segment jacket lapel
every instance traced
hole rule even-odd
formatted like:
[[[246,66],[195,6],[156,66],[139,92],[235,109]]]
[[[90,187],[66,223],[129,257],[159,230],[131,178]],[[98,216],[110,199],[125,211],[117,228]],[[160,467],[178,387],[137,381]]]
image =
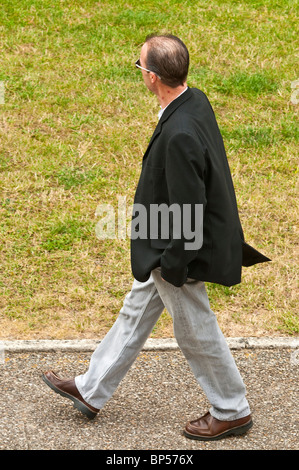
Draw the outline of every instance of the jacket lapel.
[[[150,149],[153,142],[160,133],[161,132],[163,123],[172,115],[174,111],[192,96],[192,92],[191,91],[189,87],[183,94],[169,104],[169,105],[163,113],[161,118],[158,123],[151,138],[143,158],[144,160],[148,154]]]

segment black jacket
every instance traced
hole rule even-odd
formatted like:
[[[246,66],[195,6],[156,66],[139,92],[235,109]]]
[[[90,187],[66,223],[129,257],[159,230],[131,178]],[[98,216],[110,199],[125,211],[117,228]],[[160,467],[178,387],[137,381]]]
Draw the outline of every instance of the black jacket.
[[[242,267],[270,260],[244,242],[243,232],[239,218],[234,188],[223,142],[211,105],[202,90],[189,89],[172,102],[165,110],[154,132],[144,156],[141,174],[135,196],[132,222],[131,245],[131,264],[134,277],[142,283],[148,279],[152,270],[160,265],[162,277],[175,286],[182,286],[188,277],[229,286],[240,283]],[[192,214],[190,229],[194,234],[199,222],[195,208],[203,207],[203,219],[202,230],[203,238],[201,247],[186,248],[186,242],[190,241],[182,227],[183,215],[181,219],[181,237],[174,235],[174,221],[171,217],[172,211],[167,212],[170,217],[170,230],[161,234],[163,219],[159,220],[158,235],[150,229],[152,219],[150,213],[152,207],[160,207],[161,204],[171,207],[181,208],[182,215],[187,204]]]

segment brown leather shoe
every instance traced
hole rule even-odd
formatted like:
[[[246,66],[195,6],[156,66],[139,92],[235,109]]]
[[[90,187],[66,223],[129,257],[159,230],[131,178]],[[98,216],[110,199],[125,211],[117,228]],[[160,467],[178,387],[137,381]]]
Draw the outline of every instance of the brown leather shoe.
[[[233,435],[240,435],[246,432],[252,427],[253,423],[250,415],[236,420],[228,421],[221,421],[215,418],[208,412],[205,415],[196,420],[188,422],[185,428],[184,433],[185,436],[191,439],[202,440],[208,441],[221,439]]]
[[[84,414],[90,419],[93,419],[97,414],[99,410],[86,403],[76,387],[74,378],[66,379],[60,379],[54,371],[48,371],[43,374],[42,378],[47,385],[57,393],[63,396],[72,400],[75,408],[76,408]]]

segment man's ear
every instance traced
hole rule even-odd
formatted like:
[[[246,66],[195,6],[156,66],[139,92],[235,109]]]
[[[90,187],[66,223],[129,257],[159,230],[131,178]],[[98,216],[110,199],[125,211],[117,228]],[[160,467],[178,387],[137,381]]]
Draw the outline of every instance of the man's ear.
[[[155,82],[157,79],[158,78],[157,75],[151,72],[150,73],[150,77],[151,83],[155,83]]]

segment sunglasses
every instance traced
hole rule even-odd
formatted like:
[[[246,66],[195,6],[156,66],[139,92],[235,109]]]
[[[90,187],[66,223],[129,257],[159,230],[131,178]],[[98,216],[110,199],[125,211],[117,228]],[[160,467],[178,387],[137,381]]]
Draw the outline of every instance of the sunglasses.
[[[160,79],[162,78],[159,75],[152,71],[145,68],[140,65],[140,59],[139,59],[135,62],[135,66],[140,69],[146,71],[148,73],[153,73]]]

